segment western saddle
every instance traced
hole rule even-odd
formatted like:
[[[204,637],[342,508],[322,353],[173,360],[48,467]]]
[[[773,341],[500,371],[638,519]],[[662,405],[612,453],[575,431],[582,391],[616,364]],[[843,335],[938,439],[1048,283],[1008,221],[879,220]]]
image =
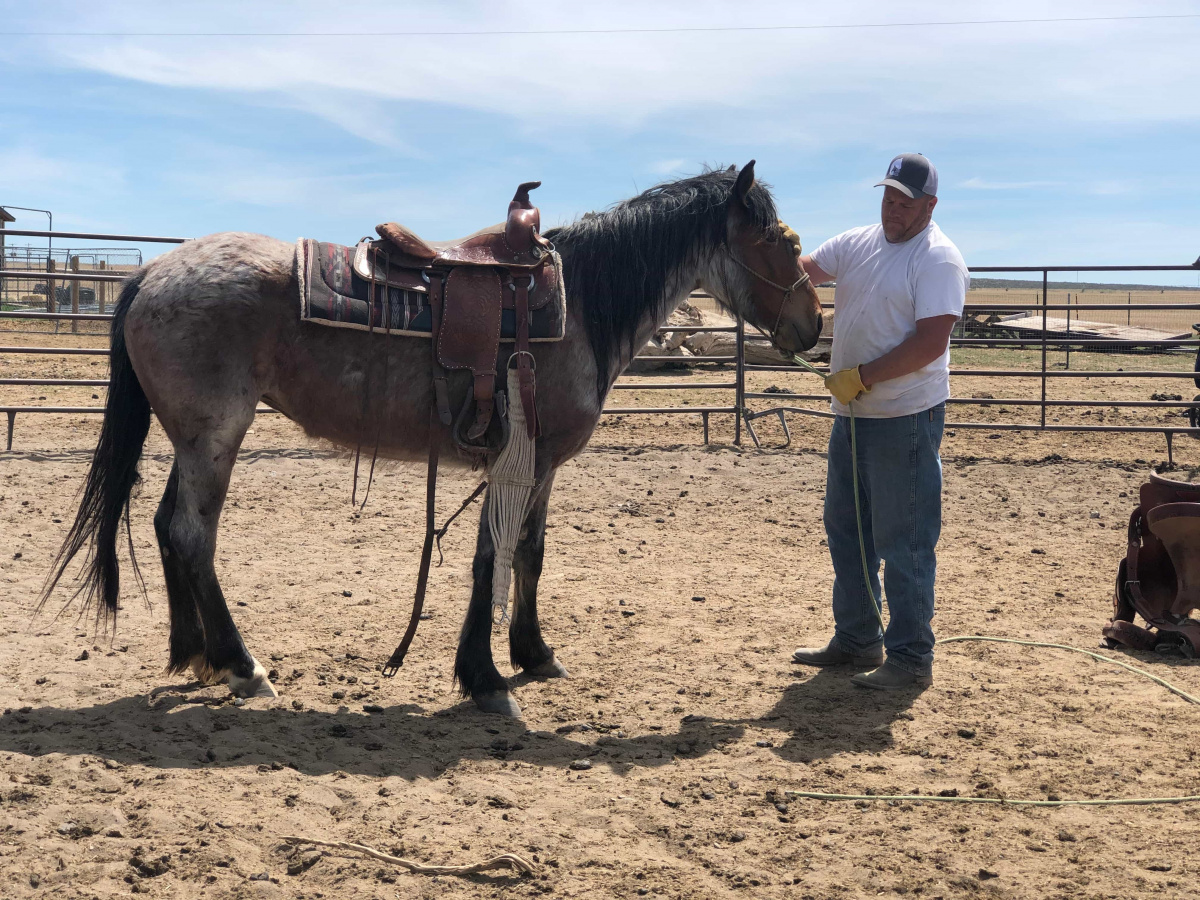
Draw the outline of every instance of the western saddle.
[[[1129,517],[1127,555],[1119,564],[1114,595],[1114,616],[1102,630],[1109,647],[1121,645],[1140,650],[1178,651],[1189,657],[1200,656],[1200,620],[1190,617],[1191,612],[1200,607],[1200,484],[1173,480],[1151,472],[1148,482],[1140,487],[1139,504]],[[1140,614],[1150,627],[1144,628],[1134,624],[1135,614]]]
[[[427,287],[433,314],[433,379],[437,416],[443,426],[452,426],[446,370],[465,369],[473,373],[474,420],[462,435],[455,426],[454,439],[467,451],[478,454],[487,449],[483,441],[497,404],[496,381],[503,309],[514,309],[516,322],[515,348],[509,363],[516,361],[521,399],[531,439],[538,433],[534,393],[534,374],[529,345],[531,298],[542,286],[545,297],[556,272],[553,265],[554,246],[540,234],[540,212],[529,200],[529,192],[542,182],[521,183],[510,203],[506,221],[455,240],[430,243],[398,223],[384,223],[375,228],[381,239],[370,243],[367,250],[373,269],[372,279],[382,283],[404,283],[417,278]]]
[[[435,527],[434,506],[439,450],[444,431],[448,428],[457,444],[479,462],[489,453],[486,435],[496,407],[504,432],[506,406],[496,392],[504,309],[515,311],[514,350],[504,367],[516,366],[518,387],[529,440],[535,439],[540,430],[535,405],[533,358],[529,350],[531,309],[540,308],[560,286],[560,266],[552,244],[540,234],[540,212],[529,200],[529,191],[541,185],[539,181],[520,184],[509,206],[507,221],[456,240],[430,243],[396,222],[377,226],[380,241],[369,242],[363,262],[370,283],[406,287],[422,284],[428,292],[432,314],[433,380],[434,391],[426,490],[426,530],[412,612],[404,637],[381,671],[389,678],[399,670],[414,636],[423,606],[433,546],[439,532]],[[459,433],[470,403],[464,405],[455,424],[450,409],[446,370],[467,369],[473,374],[474,419],[464,435]]]

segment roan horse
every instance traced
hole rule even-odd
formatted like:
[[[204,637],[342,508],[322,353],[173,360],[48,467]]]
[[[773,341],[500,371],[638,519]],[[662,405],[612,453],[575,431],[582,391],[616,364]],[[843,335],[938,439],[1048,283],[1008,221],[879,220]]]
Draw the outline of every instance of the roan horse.
[[[170,621],[168,672],[181,673],[190,667],[201,682],[225,682],[236,696],[276,696],[264,668],[250,655],[228,610],[214,567],[217,528],[233,465],[259,400],[280,411],[310,434],[349,447],[378,445],[381,457],[423,460],[431,434],[430,344],[423,340],[318,327],[300,322],[295,245],[256,234],[224,233],[188,242],[134,272],[125,284],[112,319],[110,385],[103,424],[76,518],[54,564],[43,602],[79,551],[89,548],[78,595],[115,620],[119,593],[117,546],[123,514],[125,521],[152,410],[174,446],[175,460],[154,520],[165,575]],[[542,434],[536,442],[535,486],[514,558],[515,602],[509,629],[511,663],[534,677],[567,675],[541,634],[536,603],[549,495],[557,468],[583,449],[597,425],[607,392],[630,360],[693,288],[706,289],[725,307],[767,332],[782,351],[796,352],[813,346],[821,329],[820,304],[779,221],[769,189],[755,182],[753,161],[739,172],[731,167],[660,185],[612,208],[545,233],[560,251],[568,294],[566,336],[561,342],[534,344]],[[493,546],[484,503],[473,566],[473,589],[453,668],[460,690],[486,712],[521,714],[491,653]],[[470,374],[458,371],[451,377],[451,402],[458,409],[470,390]],[[384,383],[365,386],[370,373],[383,371]],[[443,458],[455,457],[448,441]]]

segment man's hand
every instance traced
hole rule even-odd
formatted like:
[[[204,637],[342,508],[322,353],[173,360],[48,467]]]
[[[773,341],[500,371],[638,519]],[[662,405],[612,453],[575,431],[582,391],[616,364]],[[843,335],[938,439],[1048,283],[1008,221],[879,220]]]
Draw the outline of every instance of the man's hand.
[[[847,405],[861,394],[870,390],[862,382],[859,365],[849,369],[845,369],[832,374],[824,379],[825,386],[840,403]]]
[[[834,280],[831,275],[819,267],[813,260],[811,254],[801,256],[799,260],[801,265],[804,270],[810,277],[814,285],[820,284]]]

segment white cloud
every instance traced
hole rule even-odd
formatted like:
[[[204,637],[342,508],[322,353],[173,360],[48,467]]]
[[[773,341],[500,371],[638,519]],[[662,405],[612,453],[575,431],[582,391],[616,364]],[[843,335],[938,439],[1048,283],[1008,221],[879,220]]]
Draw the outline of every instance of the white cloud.
[[[924,117],[986,117],[995,129],[1026,129],[1050,116],[1058,123],[1136,124],[1200,119],[1193,89],[1200,75],[1195,48],[1200,19],[1165,22],[1110,22],[766,32],[380,37],[143,37],[27,39],[21,46],[53,64],[166,86],[258,94],[261,101],[304,109],[372,142],[407,150],[403,117],[429,105],[446,105],[496,114],[550,140],[565,127],[637,129],[662,121],[689,133],[702,133],[720,119],[738,124],[753,140],[830,143],[871,134],[885,136]],[[838,4],[822,15],[783,1],[740,4],[676,2],[549,6],[531,2],[395,4],[360,0],[339,6],[337,28],[354,31],[441,31],[701,26],[997,19],[995,4],[972,0],[952,5],[861,0]],[[217,0],[201,7],[143,3],[103,3],[71,8],[70,29],[112,32],[331,31],[327,3],[311,0],[280,6]],[[1115,2],[1013,0],[1003,8],[1003,19],[1128,14],[1129,6]],[[28,13],[23,28],[61,28],[50,4],[43,14]],[[1135,9],[1138,14],[1195,12],[1192,3],[1168,2]]]

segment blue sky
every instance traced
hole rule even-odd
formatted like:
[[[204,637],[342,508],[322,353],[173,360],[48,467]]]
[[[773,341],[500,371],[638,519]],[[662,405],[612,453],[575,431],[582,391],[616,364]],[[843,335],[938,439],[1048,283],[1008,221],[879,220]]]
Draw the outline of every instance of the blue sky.
[[[631,34],[328,36],[329,32],[477,31],[834,25],[1090,16],[1200,15],[1196,0],[1056,2],[780,2],[438,3],[328,2],[78,3],[0,1],[0,204],[51,208],[57,229],[193,235],[233,229],[352,242],[382,220],[397,219],[434,238],[456,236],[500,217],[517,182],[540,178],[545,185],[534,195],[550,225],[613,203],[659,181],[752,158],[809,250],[829,235],[876,219],[880,190],[872,187],[897,151],[922,151],[940,167],[941,199],[936,218],[973,264],[1191,263],[1200,251],[1200,19]],[[250,37],[196,36],[194,32],[252,32]],[[38,228],[45,218],[21,213],[19,224]],[[312,32],[325,37],[263,36],[269,32]],[[1171,281],[1198,284],[1197,275],[1181,274]]]

